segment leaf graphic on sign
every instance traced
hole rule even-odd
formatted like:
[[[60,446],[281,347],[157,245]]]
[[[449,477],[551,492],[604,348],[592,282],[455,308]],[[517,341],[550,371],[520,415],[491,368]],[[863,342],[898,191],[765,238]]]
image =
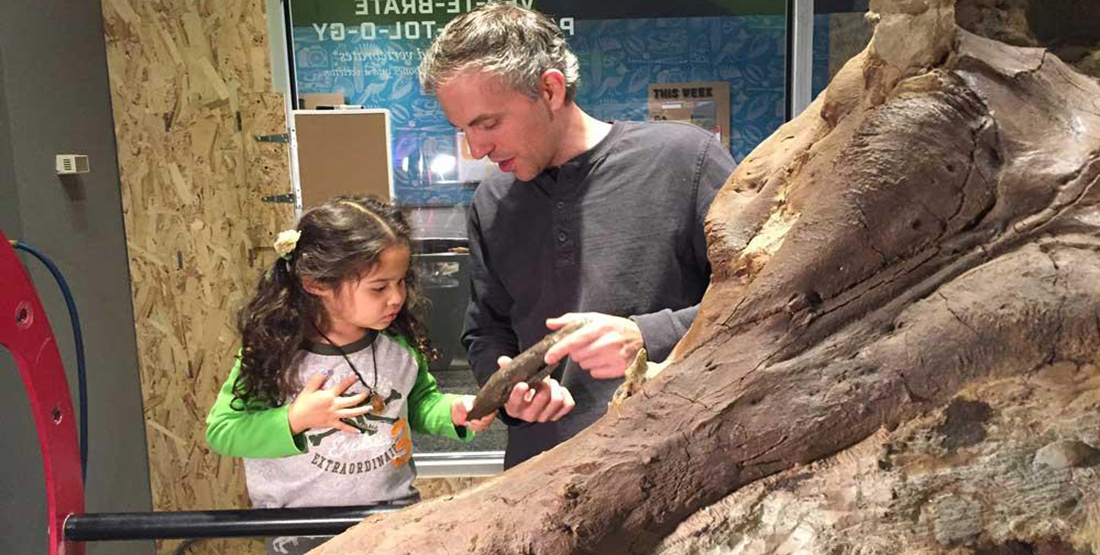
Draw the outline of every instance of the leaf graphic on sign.
[[[407,77],[400,77],[392,90],[390,97],[393,100],[401,99],[409,95],[413,87],[413,83],[411,79]]]
[[[630,82],[628,88],[628,92],[632,93],[636,93],[646,88],[651,81],[648,68],[640,68],[632,71]]]

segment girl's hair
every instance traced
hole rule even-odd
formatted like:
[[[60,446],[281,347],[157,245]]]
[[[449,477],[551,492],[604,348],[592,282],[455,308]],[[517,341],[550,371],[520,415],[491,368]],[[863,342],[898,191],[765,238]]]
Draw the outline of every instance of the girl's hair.
[[[239,378],[234,386],[234,407],[239,408],[258,406],[279,406],[299,387],[297,374],[291,369],[291,364],[305,337],[314,331],[315,326],[325,332],[330,322],[320,299],[303,288],[303,280],[310,280],[323,287],[336,289],[350,281],[357,280],[374,268],[381,253],[391,246],[411,246],[409,225],[398,209],[373,197],[357,196],[339,196],[309,210],[300,218],[296,229],[301,234],[293,251],[278,260],[261,278],[254,295],[239,314],[237,326],[242,338],[241,364]],[[413,263],[406,274],[406,299],[398,315],[385,331],[404,336],[426,357],[431,357],[433,351],[427,336],[421,311],[425,308],[425,301],[418,288]]]

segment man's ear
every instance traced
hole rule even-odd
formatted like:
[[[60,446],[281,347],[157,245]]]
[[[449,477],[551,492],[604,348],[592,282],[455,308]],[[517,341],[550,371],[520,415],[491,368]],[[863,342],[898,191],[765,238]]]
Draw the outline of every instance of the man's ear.
[[[548,102],[550,109],[555,110],[564,105],[566,94],[566,86],[564,73],[557,69],[547,69],[541,74],[542,90],[542,97]]]

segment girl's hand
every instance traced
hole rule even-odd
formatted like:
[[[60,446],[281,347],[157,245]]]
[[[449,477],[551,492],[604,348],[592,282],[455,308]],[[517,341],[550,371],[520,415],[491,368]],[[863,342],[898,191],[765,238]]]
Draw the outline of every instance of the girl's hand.
[[[288,409],[288,420],[291,432],[296,435],[312,428],[334,428],[350,433],[360,433],[357,429],[341,421],[340,418],[354,418],[372,410],[370,404],[360,407],[355,407],[366,399],[368,393],[364,392],[349,396],[341,396],[345,391],[358,380],[355,376],[350,377],[331,389],[321,389],[328,377],[327,375],[317,375],[310,379]]]
[[[476,432],[482,432],[489,429],[495,417],[495,412],[475,420],[467,420],[467,416],[469,412],[473,407],[474,396],[467,395],[462,396],[453,403],[451,407],[451,416],[453,424],[457,426],[464,426],[469,429]]]

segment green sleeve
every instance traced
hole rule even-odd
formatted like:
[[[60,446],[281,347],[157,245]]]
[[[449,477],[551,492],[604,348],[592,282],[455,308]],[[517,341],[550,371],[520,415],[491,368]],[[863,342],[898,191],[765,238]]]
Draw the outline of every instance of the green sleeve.
[[[402,336],[395,336],[394,339],[413,354],[418,366],[417,378],[409,396],[408,412],[410,424],[414,431],[466,441],[472,440],[475,433],[464,426],[454,426],[451,417],[451,405],[459,399],[458,395],[441,393],[438,389],[435,378],[429,373],[427,363],[421,354]]]
[[[238,411],[231,406],[234,398],[233,389],[240,372],[240,360],[239,355],[229,375],[218,394],[217,399],[206,419],[207,426],[206,435],[207,442],[214,451],[226,456],[253,458],[274,458],[305,453],[307,449],[304,435],[291,435],[288,419],[289,403],[279,407],[253,406]]]

